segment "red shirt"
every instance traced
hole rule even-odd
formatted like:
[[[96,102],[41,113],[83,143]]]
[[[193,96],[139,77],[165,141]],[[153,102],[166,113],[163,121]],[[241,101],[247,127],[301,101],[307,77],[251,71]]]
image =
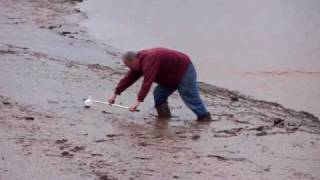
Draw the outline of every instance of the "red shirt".
[[[124,78],[120,80],[114,92],[119,95],[126,89],[139,79],[142,75],[144,78],[143,83],[139,93],[137,99],[142,102],[148,93],[151,87],[153,82],[155,82],[162,86],[166,87],[170,89],[175,90],[180,82],[185,73],[188,66],[191,62],[190,58],[185,54],[177,51],[164,48],[153,48],[153,49],[140,50],[137,54],[139,61],[139,67],[135,70],[130,70]]]

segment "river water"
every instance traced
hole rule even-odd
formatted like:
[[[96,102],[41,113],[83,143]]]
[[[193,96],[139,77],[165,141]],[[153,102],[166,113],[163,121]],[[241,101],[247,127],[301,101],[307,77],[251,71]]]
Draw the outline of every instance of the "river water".
[[[304,110],[320,116],[320,0],[270,0],[266,1],[258,0],[227,1],[223,0],[204,0],[200,1],[186,0],[164,0],[160,1],[152,0],[87,0],[80,4],[81,11],[85,12],[88,18],[80,23],[99,41],[115,46],[122,50],[137,50],[146,48],[163,46],[183,51],[190,55],[197,68],[200,80],[219,86],[239,91],[256,98],[271,101],[275,101],[287,107],[299,110]]]

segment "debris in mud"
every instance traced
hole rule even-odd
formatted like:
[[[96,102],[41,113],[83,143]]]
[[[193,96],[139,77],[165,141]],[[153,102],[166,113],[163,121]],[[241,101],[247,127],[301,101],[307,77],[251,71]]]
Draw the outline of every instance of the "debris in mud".
[[[81,11],[80,9],[76,8],[73,10],[78,13],[82,12]]]
[[[17,52],[10,50],[0,50],[0,55],[5,54],[14,54]]]
[[[236,102],[239,101],[239,98],[235,96],[231,96],[230,99],[232,102]]]
[[[105,114],[112,114],[112,113],[105,110],[103,110],[102,113]]]
[[[178,179],[180,177],[178,176],[173,176],[174,179]]]
[[[53,116],[49,115],[45,115],[46,118],[53,118]]]
[[[256,136],[264,136],[268,134],[267,132],[264,131],[256,133]]]
[[[290,122],[286,124],[288,125],[286,126],[296,127],[298,125],[296,123]]]
[[[6,101],[1,102],[5,105],[11,105],[11,103],[7,101]]]
[[[234,129],[229,129],[216,132],[217,133],[213,136],[216,137],[222,137],[226,138],[228,137],[237,136],[239,132],[240,133],[243,129],[244,128],[232,128]]]
[[[94,142],[101,143],[102,142],[106,142],[108,140],[102,139],[98,140],[94,140]]]
[[[282,128],[285,126],[284,120],[280,118],[275,118],[273,121],[273,126],[277,127]]]
[[[137,144],[140,146],[147,147],[145,146],[151,145],[145,142],[141,142]]]
[[[77,146],[75,147],[69,151],[76,152],[80,151],[85,150],[85,147],[84,146]]]
[[[181,131],[177,131],[174,133],[178,135],[179,134],[185,134],[187,132]]]
[[[51,29],[61,28],[63,26],[61,25],[57,25],[59,26],[53,25],[51,25],[47,27],[48,29],[53,30]]]
[[[56,101],[48,100],[48,103],[51,104],[58,104],[60,102]]]
[[[98,64],[89,64],[87,65],[88,69],[93,70],[110,70],[108,71],[112,70],[113,70],[113,69],[107,66],[105,66]]]
[[[94,156],[98,156],[102,157],[104,155],[100,154],[94,153],[90,155]]]
[[[244,161],[247,159],[243,158],[230,158],[218,155],[211,155],[211,154],[206,157],[211,158],[216,158],[221,161]]]
[[[112,178],[107,175],[101,175],[103,176],[99,176],[99,180],[117,180],[114,178]]]
[[[30,116],[27,116],[23,118],[28,121],[32,121],[36,119],[35,118]]]
[[[254,129],[257,131],[263,131],[264,130],[264,126],[260,126]]]
[[[293,126],[295,127],[286,127],[287,132],[290,133],[296,132],[299,128],[298,126]]]
[[[73,157],[73,153],[72,155],[71,153],[67,151],[64,151],[60,154],[64,157]]]
[[[79,3],[83,2],[83,0],[67,0],[73,3],[78,2]]]
[[[63,144],[67,142],[69,140],[65,139],[60,139],[62,140],[57,140],[55,141],[57,145],[58,144]]]
[[[198,134],[196,134],[191,137],[192,140],[196,140],[200,139],[200,135]]]
[[[187,138],[187,136],[183,134],[187,133],[186,132],[180,131],[176,131],[175,134],[178,134],[176,135],[180,138]]]
[[[300,111],[298,112],[302,114],[306,117],[304,118],[312,119],[312,121],[317,122],[319,122],[319,118],[314,115],[314,114],[304,111]]]
[[[58,34],[65,36],[70,34],[74,34],[76,33],[72,33],[67,31],[63,31]]]
[[[117,137],[122,136],[124,135],[122,134],[107,134],[106,136],[109,138]]]
[[[135,157],[135,159],[146,160],[151,160],[153,158],[147,157]]]

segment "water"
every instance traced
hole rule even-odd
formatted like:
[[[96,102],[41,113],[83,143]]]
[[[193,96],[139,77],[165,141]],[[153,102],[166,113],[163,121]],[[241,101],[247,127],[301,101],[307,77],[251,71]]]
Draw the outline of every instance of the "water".
[[[116,46],[123,50],[133,50],[161,46],[177,49],[188,53],[197,67],[200,80],[216,85],[236,90],[260,99],[279,102],[285,106],[299,110],[305,110],[320,116],[320,19],[320,1],[316,0],[305,1],[301,0],[283,0],[255,1],[251,0],[235,1],[213,0],[194,1],[190,0],[139,0],[135,1],[125,0],[120,1],[114,0],[90,0],[80,4],[81,10],[87,13],[88,19],[81,23],[97,40]]]

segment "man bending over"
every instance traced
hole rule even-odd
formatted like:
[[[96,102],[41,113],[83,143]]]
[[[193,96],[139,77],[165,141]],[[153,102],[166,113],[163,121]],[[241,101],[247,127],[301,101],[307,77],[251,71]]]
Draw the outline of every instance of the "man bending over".
[[[109,99],[109,103],[114,103],[117,95],[119,95],[142,76],[144,77],[142,86],[138,94],[136,103],[130,107],[130,111],[134,112],[147,95],[154,81],[158,84],[153,93],[154,95],[155,107],[158,113],[158,117],[165,118],[171,117],[171,113],[167,101],[168,97],[176,90],[178,91],[185,104],[195,113],[198,121],[211,121],[211,116],[204,105],[200,97],[199,90],[197,83],[197,76],[195,68],[190,59],[186,54],[174,50],[163,48],[154,48],[150,49],[147,49],[136,52],[126,52],[122,57],[123,62],[130,70],[123,79],[121,79],[116,88],[114,94]]]

